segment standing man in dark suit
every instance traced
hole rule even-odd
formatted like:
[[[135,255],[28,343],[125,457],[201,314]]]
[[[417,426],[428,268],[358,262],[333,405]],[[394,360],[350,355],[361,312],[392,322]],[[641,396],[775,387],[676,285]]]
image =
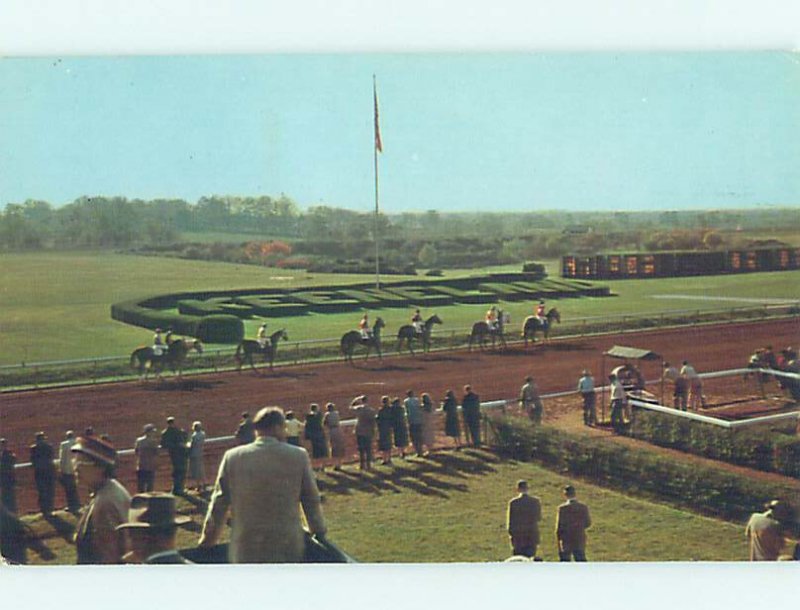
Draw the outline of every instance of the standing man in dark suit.
[[[235,434],[237,445],[242,445],[251,443],[255,441],[256,435],[252,420],[251,420],[249,412],[246,411],[242,413],[242,419],[238,426],[237,430]]]
[[[136,494],[131,500],[128,521],[119,525],[116,529],[126,532],[128,552],[122,558],[129,563],[160,564],[188,564],[192,563],[181,556],[176,547],[177,527],[192,520],[188,516],[176,516],[176,500],[172,494],[156,492]]]
[[[54,451],[52,446],[48,443],[44,432],[38,432],[35,437],[35,443],[30,446],[30,461],[33,465],[35,482],[38,494],[39,507],[43,515],[48,516],[52,513],[54,505],[56,474],[54,462]]]
[[[160,446],[168,451],[172,465],[172,476],[173,482],[172,493],[179,496],[184,494],[184,483],[186,476],[188,456],[188,451],[187,447],[188,437],[187,433],[176,425],[174,417],[171,416],[167,418],[167,426],[162,432],[160,442]]]
[[[591,526],[591,522],[588,507],[575,498],[575,490],[572,485],[568,485],[563,489],[566,502],[559,506],[556,523],[556,534],[560,561],[569,562],[573,556],[576,562],[585,562],[586,537],[585,530]]]
[[[540,541],[539,524],[542,518],[541,509],[541,501],[537,497],[528,495],[528,484],[524,479],[517,482],[518,495],[509,501],[507,513],[507,529],[514,555],[531,558],[535,557],[537,548]]]
[[[5,438],[0,438],[0,500],[7,510],[13,513],[17,512],[15,488],[16,484],[15,465],[17,460],[15,454],[7,448],[7,442]]]
[[[473,392],[470,385],[465,385],[464,390],[465,394],[462,400],[462,415],[465,424],[465,428],[468,432],[469,440],[474,448],[480,447],[481,443],[480,436],[480,421],[481,417],[479,396]]]

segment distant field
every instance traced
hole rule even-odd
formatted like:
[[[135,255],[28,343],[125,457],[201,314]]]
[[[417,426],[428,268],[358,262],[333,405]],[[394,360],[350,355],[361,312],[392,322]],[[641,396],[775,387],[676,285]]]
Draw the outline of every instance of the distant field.
[[[0,254],[3,281],[0,285],[0,364],[104,356],[127,355],[136,346],[151,341],[151,332],[111,320],[110,304],[123,300],[170,292],[209,289],[258,288],[274,286],[297,287],[328,283],[347,283],[371,281],[373,276],[316,274],[243,265],[137,256],[100,252]],[[616,297],[568,299],[550,302],[558,305],[564,318],[667,311],[679,309],[704,310],[757,304],[765,299],[800,299],[800,271],[725,276],[600,282],[610,286]],[[285,327],[291,339],[334,338],[355,327],[360,316],[358,312],[343,314],[317,314],[268,321],[270,329]],[[486,305],[445,306],[435,310],[444,320],[443,330],[464,328],[483,317]],[[387,336],[395,337],[398,326],[409,322],[411,310],[387,309],[373,311],[387,321]],[[511,313],[514,332],[522,319],[533,311],[533,302],[500,303]],[[448,276],[477,274],[488,270],[456,270],[447,272]],[[260,320],[246,321],[247,335],[254,335]],[[557,261],[548,261],[548,272],[558,275]],[[519,271],[518,265],[490,269]],[[435,311],[422,309],[423,317]]]

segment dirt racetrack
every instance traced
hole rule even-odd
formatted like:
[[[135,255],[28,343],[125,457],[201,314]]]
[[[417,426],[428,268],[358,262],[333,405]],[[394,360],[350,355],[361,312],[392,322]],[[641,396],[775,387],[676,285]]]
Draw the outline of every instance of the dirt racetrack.
[[[161,429],[168,414],[175,416],[180,426],[188,430],[194,420],[202,421],[209,437],[233,434],[243,409],[253,412],[264,405],[277,404],[304,414],[310,402],[336,402],[343,417],[349,416],[347,406],[355,395],[367,393],[376,407],[382,394],[403,395],[408,388],[430,393],[437,405],[449,387],[460,397],[462,385],[470,383],[483,401],[516,397],[526,374],[533,374],[542,393],[573,390],[583,368],[590,368],[600,383],[601,353],[616,344],[651,349],[676,364],[687,358],[699,372],[744,367],[750,352],[769,343],[777,348],[800,344],[800,326],[795,318],[764,322],[717,325],[557,340],[524,349],[518,345],[505,352],[448,352],[422,356],[360,361],[355,368],[341,362],[285,367],[258,375],[248,372],[197,375],[181,380],[135,382],[0,394],[0,433],[21,462],[29,461],[28,447],[37,431],[42,429],[56,448],[68,428],[79,433],[92,424],[97,434],[108,433],[119,448],[131,448],[144,423],[153,422]],[[31,468],[18,470],[18,500],[20,512],[36,509]],[[223,446],[206,446],[207,475],[212,480]],[[135,488],[132,459],[124,459],[118,476],[131,489]],[[651,380],[660,374],[660,363],[644,363],[642,372]],[[159,487],[167,488],[168,460],[164,456],[158,476]],[[63,506],[60,487],[57,492],[57,506]]]

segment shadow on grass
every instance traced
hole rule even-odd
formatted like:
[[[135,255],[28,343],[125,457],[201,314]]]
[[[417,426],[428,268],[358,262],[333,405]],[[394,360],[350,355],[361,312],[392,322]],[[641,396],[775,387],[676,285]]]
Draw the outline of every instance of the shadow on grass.
[[[223,381],[210,381],[195,379],[165,378],[159,381],[148,380],[147,382],[142,382],[144,389],[151,391],[163,392],[176,391],[191,391],[212,389],[216,386],[222,385]]]
[[[347,470],[326,472],[318,478],[318,485],[321,491],[336,494],[349,495],[358,491],[377,495],[387,491],[398,493],[404,489],[422,495],[446,498],[450,497],[447,492],[468,492],[467,483],[447,481],[446,478],[455,478],[466,479],[468,475],[484,475],[497,472],[490,464],[500,462],[492,453],[476,450],[467,450],[462,453],[446,452],[432,454],[425,458],[415,458],[404,461],[395,459],[391,467],[382,466],[371,472],[362,474],[358,471]]]
[[[401,365],[397,364],[381,364],[377,366],[363,367],[355,367],[358,368],[365,368],[372,371],[377,372],[385,372],[396,371],[403,372],[424,370],[424,367],[420,365],[406,366]]]
[[[72,523],[55,514],[46,515],[42,517],[55,531],[61,537],[68,542],[72,542],[74,537],[75,529],[75,524]]]

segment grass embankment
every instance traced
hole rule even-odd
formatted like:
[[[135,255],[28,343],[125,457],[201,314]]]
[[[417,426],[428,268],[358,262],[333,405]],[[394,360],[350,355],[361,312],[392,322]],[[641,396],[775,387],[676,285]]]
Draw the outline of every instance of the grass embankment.
[[[0,365],[37,361],[127,355],[136,346],[151,341],[151,332],[110,319],[110,304],[123,300],[179,291],[274,287],[298,287],[371,281],[369,276],[317,274],[244,265],[135,256],[100,252],[3,254],[0,258],[4,281],[0,290]],[[758,304],[747,299],[800,299],[800,271],[703,277],[599,282],[610,286],[616,297],[565,299],[556,301],[564,319],[593,316],[653,313],[685,309],[701,311]],[[292,340],[336,338],[355,327],[360,315],[357,311],[343,314],[318,314],[269,320],[270,329],[285,327]],[[445,322],[441,330],[465,329],[484,316],[486,305],[461,305],[435,308]],[[409,322],[411,309],[374,309],[372,318],[380,314],[387,323],[386,337],[395,338],[398,327]],[[512,316],[512,330],[516,332],[521,321],[533,311],[531,302],[500,303]],[[481,273],[489,270],[447,270],[448,277]],[[253,337],[261,319],[246,320],[246,334]],[[552,277],[558,275],[555,261],[547,262]],[[518,270],[519,266],[492,267],[491,271]],[[393,275],[385,281],[405,278]],[[423,309],[424,317],[435,310]]]
[[[591,561],[726,561],[747,559],[743,526],[697,515],[652,502],[633,498],[586,483],[574,481],[532,464],[498,459],[493,453],[465,450],[440,452],[427,459],[396,460],[395,469],[379,465],[376,473],[361,478],[352,464],[344,472],[327,472],[319,476],[319,485],[325,497],[324,507],[331,539],[360,562],[479,562],[504,560],[511,554],[505,529],[506,504],[518,479],[526,478],[543,505],[542,538],[539,553],[546,561],[557,561],[554,533],[556,508],[562,501],[561,490],[568,481],[576,484],[581,499],[589,505],[594,524],[590,530],[587,554]],[[43,539],[37,551],[28,551],[31,563],[55,564],[74,563],[74,548],[57,534]],[[190,512],[194,521],[179,532],[179,547],[196,545],[203,509],[181,499],[181,510]],[[37,531],[50,532],[49,526],[40,520],[32,522]],[[65,522],[74,518],[66,514]]]

